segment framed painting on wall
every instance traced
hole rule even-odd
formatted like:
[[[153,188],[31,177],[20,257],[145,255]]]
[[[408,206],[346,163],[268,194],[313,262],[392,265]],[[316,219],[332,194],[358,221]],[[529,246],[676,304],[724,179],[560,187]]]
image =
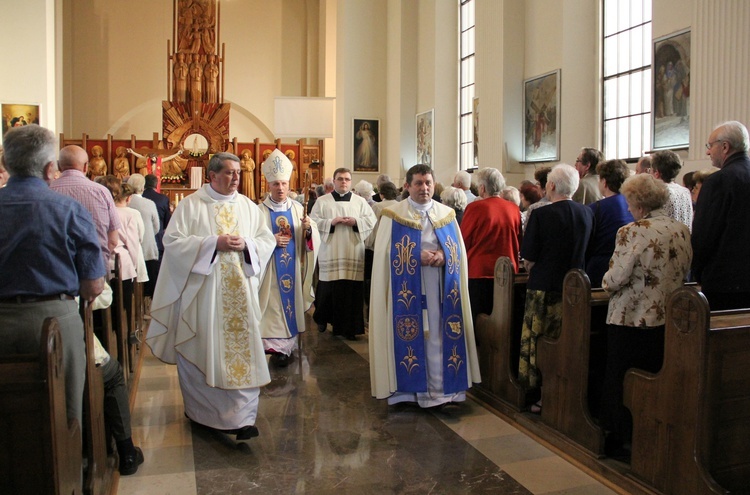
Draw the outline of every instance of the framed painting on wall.
[[[432,167],[432,158],[434,154],[434,124],[433,119],[434,113],[434,109],[430,110],[416,115],[416,164],[425,164]]]
[[[35,104],[7,104],[2,103],[2,136],[9,130],[14,127],[18,127],[30,124],[39,124],[39,105]]]
[[[353,119],[353,172],[379,172],[379,120],[375,119]]]
[[[690,86],[690,30],[683,30],[655,40],[654,45],[652,75],[653,73],[652,145],[653,149],[670,149],[687,148],[689,144],[689,108]]]
[[[559,160],[560,148],[560,86],[561,72],[559,69],[524,81],[523,104],[524,111],[523,154],[523,161],[530,162],[554,161]]]

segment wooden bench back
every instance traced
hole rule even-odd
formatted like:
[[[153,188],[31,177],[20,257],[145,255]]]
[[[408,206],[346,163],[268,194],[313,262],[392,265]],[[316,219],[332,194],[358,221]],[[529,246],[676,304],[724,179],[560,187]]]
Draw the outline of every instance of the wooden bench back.
[[[664,364],[659,373],[653,374],[638,370],[629,370],[625,379],[625,404],[631,411],[634,419],[632,474],[666,494],[691,494],[738,493],[747,490],[750,477],[750,347],[750,310],[710,312],[708,302],[701,293],[690,287],[682,287],[668,298]]]
[[[0,463],[0,493],[46,493],[70,495],[82,493],[81,429],[76,420],[68,421],[66,412],[65,379],[62,361],[63,348],[57,320],[49,317],[44,323],[39,354],[0,357]]]
[[[500,410],[520,411],[526,407],[526,389],[517,381],[517,376],[521,330],[524,308],[527,274],[515,274],[511,260],[507,257],[501,257],[496,261],[494,282],[493,309],[490,315],[482,314],[478,316],[475,330],[482,383],[473,386],[472,392],[492,406]]]
[[[604,432],[594,421],[590,413],[588,396],[589,388],[589,361],[592,330],[592,312],[597,308],[604,309],[605,316],[609,297],[607,293],[600,289],[592,291],[588,277],[583,270],[573,269],[568,272],[564,280],[562,302],[563,308],[561,333],[558,339],[540,338],[537,343],[537,364],[543,376],[542,398],[543,400],[542,421],[549,426],[597,456],[604,454]]]

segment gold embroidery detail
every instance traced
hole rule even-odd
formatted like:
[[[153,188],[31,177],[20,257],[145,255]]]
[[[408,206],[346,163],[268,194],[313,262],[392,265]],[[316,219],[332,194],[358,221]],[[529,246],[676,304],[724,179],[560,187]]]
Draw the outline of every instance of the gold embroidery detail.
[[[448,259],[446,261],[446,265],[448,269],[450,274],[458,273],[460,263],[458,253],[458,244],[453,240],[452,236],[449,235],[446,240],[446,247],[448,251],[449,255]]]
[[[411,346],[407,346],[408,354],[404,356],[400,364],[407,370],[408,374],[411,374],[413,370],[420,366],[418,362],[418,357],[414,355],[414,351]]]
[[[292,304],[291,305],[291,300],[288,300],[285,309],[286,315],[287,313],[289,320],[293,319],[294,315],[294,308]]]
[[[398,302],[403,303],[406,307],[407,310],[410,309],[410,303],[417,297],[413,293],[407,286],[407,281],[403,280],[402,283],[402,287],[398,294],[399,295]]]
[[[449,300],[450,299],[453,305],[454,310],[459,301],[460,295],[457,281],[454,280],[453,286],[450,290],[446,296]]]
[[[396,259],[393,261],[393,265],[396,275],[402,275],[405,268],[409,275],[414,275],[417,264],[417,261],[412,256],[412,251],[416,246],[416,242],[413,242],[408,235],[404,235],[400,241],[395,243],[394,247],[396,250]]]
[[[422,230],[422,226],[420,220],[413,220],[409,218],[399,216],[396,212],[390,209],[386,209],[382,211],[382,215],[387,217],[400,224],[416,230]]]
[[[448,322],[449,327],[451,332],[456,335],[460,335],[461,331],[461,324],[458,320],[457,322]]]
[[[457,374],[463,362],[462,358],[458,355],[457,351],[457,347],[455,344],[452,349],[452,355],[448,359],[449,363],[447,368],[453,368],[456,375]]]
[[[282,252],[280,256],[280,261],[285,265],[283,266],[288,266],[289,263],[292,259],[292,255],[288,252],[286,247],[284,247]]]
[[[253,355],[251,341],[248,301],[248,293],[249,287],[242,266],[241,253],[235,252],[222,252],[218,254],[221,283],[220,287],[222,304],[223,320],[222,334],[223,338],[224,370],[226,377],[226,385],[232,387],[240,387],[252,382],[251,372]],[[239,226],[235,210],[235,205],[231,203],[214,204],[215,219],[218,235],[239,235]]]

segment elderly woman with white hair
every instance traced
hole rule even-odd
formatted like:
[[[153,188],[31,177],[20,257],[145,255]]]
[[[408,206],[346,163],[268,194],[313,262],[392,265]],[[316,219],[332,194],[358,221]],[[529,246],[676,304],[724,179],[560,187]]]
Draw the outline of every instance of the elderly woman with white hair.
[[[536,345],[539,336],[558,337],[561,329],[563,280],[569,270],[575,268],[584,269],[586,249],[592,234],[594,217],[591,208],[571,200],[579,185],[579,175],[574,168],[566,164],[559,164],[552,169],[547,178],[546,192],[551,202],[548,206],[534,210],[529,217],[521,248],[521,257],[529,274],[521,339],[519,366],[519,381],[532,390],[542,385],[542,377],[537,367],[536,359],[537,355]],[[530,407],[533,413],[541,413],[541,400]]]
[[[365,180],[360,180],[354,187],[354,193],[366,200],[371,207],[372,207],[375,202],[373,199],[374,188],[372,184]]]
[[[465,193],[462,189],[451,186],[447,186],[440,195],[441,203],[452,208],[456,214],[456,220],[460,226],[464,212],[467,205],[467,198]]]
[[[479,199],[470,203],[466,208],[461,226],[462,235],[466,249],[468,264],[468,285],[471,303],[472,317],[475,323],[477,315],[481,313],[488,314],[492,312],[494,281],[494,269],[497,259],[503,255],[510,258],[517,273],[521,231],[521,218],[519,206],[501,197],[501,193],[505,185],[505,178],[496,168],[483,168],[474,174],[479,194]]]
[[[607,360],[600,418],[608,434],[605,450],[608,455],[627,457],[624,446],[631,440],[632,424],[623,404],[623,382],[627,369],[634,367],[655,373],[661,368],[663,359],[666,306],[668,296],[682,285],[692,258],[689,228],[682,223],[671,218],[665,207],[670,197],[667,184],[648,174],[640,174],[625,180],[621,192],[635,221],[622,226],[617,233],[616,247],[610,261],[609,270],[603,275],[602,286],[610,295],[607,319]]]

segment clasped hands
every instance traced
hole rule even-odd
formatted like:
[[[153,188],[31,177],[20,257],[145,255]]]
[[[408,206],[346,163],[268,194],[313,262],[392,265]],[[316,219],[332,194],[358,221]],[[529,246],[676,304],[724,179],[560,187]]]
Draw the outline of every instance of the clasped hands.
[[[218,236],[216,250],[219,251],[244,251],[246,245],[243,237],[226,234]]]
[[[440,267],[445,265],[445,256],[442,250],[421,250],[421,262],[422,266],[427,266]]]
[[[331,222],[331,224],[335,226],[336,225],[340,224],[352,227],[357,224],[356,223],[356,219],[352,217],[335,217]]]
[[[290,237],[286,235],[279,233],[275,233],[274,236],[276,240],[276,246],[279,247],[286,247],[289,243]]]

